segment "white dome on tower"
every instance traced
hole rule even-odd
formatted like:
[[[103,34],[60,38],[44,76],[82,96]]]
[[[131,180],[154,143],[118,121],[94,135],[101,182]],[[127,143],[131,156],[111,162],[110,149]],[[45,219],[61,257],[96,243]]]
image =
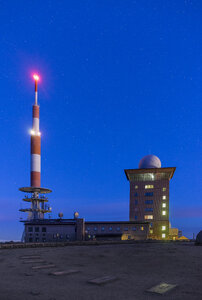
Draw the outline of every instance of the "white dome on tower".
[[[139,164],[139,168],[142,169],[157,168],[161,168],[161,162],[159,158],[157,156],[153,155],[146,155],[148,156],[144,156],[140,161]]]

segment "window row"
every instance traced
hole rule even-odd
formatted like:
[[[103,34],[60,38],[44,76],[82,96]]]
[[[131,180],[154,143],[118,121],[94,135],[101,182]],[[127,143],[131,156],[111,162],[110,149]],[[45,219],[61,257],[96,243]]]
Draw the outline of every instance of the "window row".
[[[64,235],[66,234],[62,234],[56,233],[58,234],[53,234],[53,239],[62,239],[66,238],[67,240],[70,239],[70,235],[68,234]]]
[[[153,212],[153,208],[145,208],[145,212]]]
[[[153,200],[145,200],[145,204],[153,204]]]
[[[145,189],[153,189],[154,187],[154,185],[145,185]]]
[[[145,185],[145,189],[153,189],[154,187],[154,185]],[[162,190],[164,193],[166,191],[166,187],[163,187]],[[135,185],[135,189],[138,189],[138,185]]]
[[[153,215],[145,215],[144,218],[146,220],[152,220],[153,219]]]
[[[152,192],[147,192],[143,195],[148,196],[152,196],[155,194]],[[165,196],[164,194],[162,197],[162,200],[166,200],[167,198],[166,194]],[[138,193],[135,193],[134,196],[137,197],[138,197]]]
[[[145,200],[145,204],[153,204],[153,200]],[[136,205],[138,205],[138,201],[136,198],[134,201],[135,206]],[[162,203],[162,207],[166,207],[166,203]]]
[[[36,234],[30,233],[29,232],[29,236],[32,237],[32,236],[39,237],[39,233],[34,233]],[[42,236],[45,237],[46,235],[46,233],[43,233]]]
[[[153,192],[148,192],[144,194],[146,195],[144,196],[153,196]]]
[[[90,231],[98,231],[98,228],[96,227],[92,228],[88,227],[87,228],[88,233]],[[111,231],[114,229],[111,227],[107,228],[103,227],[102,226],[101,231],[106,231],[108,229],[110,231]],[[122,230],[125,231],[131,230],[130,229],[130,228],[126,227]],[[116,231],[120,231],[121,229],[120,227],[116,227],[115,231],[116,229]],[[133,231],[135,231],[137,230],[137,227],[133,227],[131,228]],[[141,225],[140,230],[144,230],[144,227],[142,226]]]
[[[32,231],[39,232],[40,232],[40,227],[28,227],[28,232],[34,232]],[[46,227],[42,227],[42,231],[41,229],[42,232],[46,232]]]
[[[146,199],[145,204],[153,204],[153,200],[147,200]],[[166,208],[167,204],[166,203],[162,203],[162,208]],[[153,208],[146,208],[145,211],[153,211]],[[138,205],[138,200],[135,200],[134,203],[136,205]]]

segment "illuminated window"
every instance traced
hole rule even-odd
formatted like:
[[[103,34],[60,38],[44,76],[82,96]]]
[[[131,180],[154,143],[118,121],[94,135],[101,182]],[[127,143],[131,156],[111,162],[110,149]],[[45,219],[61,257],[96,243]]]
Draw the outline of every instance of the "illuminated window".
[[[166,236],[166,234],[164,232],[162,235],[162,238],[165,238]]]
[[[150,229],[150,234],[153,234],[153,229]]]
[[[154,185],[145,185],[145,189],[153,189],[154,187]]]
[[[162,207],[165,208],[166,208],[166,203],[162,203]]]
[[[144,226],[141,226],[140,229],[142,231],[144,231]]]
[[[166,187],[164,187],[161,189],[165,192],[166,191]]]
[[[105,229],[105,227],[102,227],[101,230],[104,231]]]
[[[166,230],[166,226],[162,226],[162,231],[165,231]]]
[[[145,220],[149,220],[153,219],[153,215],[145,215],[144,218]]]
[[[109,231],[112,231],[112,227],[109,227]]]
[[[138,185],[135,185],[135,189],[138,189]]]
[[[154,176],[155,178],[154,174],[150,173],[152,174],[149,174],[152,180],[154,180]]]
[[[166,211],[162,211],[162,215],[166,215]]]
[[[165,195],[161,198],[164,200],[166,200],[166,196]]]

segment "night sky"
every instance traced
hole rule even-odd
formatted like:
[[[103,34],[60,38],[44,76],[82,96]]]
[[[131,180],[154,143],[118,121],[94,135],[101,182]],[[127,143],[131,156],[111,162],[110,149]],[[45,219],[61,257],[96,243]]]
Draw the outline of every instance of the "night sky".
[[[188,238],[202,229],[202,158],[201,153],[202,65],[202,1],[143,0],[139,1],[108,0],[32,1],[0,1],[0,92],[1,96],[0,123],[1,132],[0,139],[1,190],[0,199],[0,240],[20,240],[24,225],[18,221],[20,217],[26,217],[26,213],[19,213],[19,208],[28,206],[21,200],[23,195],[17,188],[30,185],[30,138],[29,131],[32,125],[32,105],[34,101],[34,85],[31,75],[35,70],[42,76],[39,85],[40,125],[42,136],[42,186],[54,190],[49,199],[53,210],[52,217],[57,217],[58,212],[62,211],[65,218],[72,218],[74,210],[87,220],[129,220],[129,184],[124,173],[125,168],[138,168],[139,159],[148,154],[155,154],[161,159],[162,167],[177,167],[176,172],[170,183],[170,217],[172,227],[179,227]]]

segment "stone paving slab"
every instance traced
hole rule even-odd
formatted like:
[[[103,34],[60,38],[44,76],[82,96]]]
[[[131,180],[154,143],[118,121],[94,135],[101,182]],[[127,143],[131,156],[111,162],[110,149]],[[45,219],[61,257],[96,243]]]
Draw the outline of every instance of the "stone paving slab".
[[[50,275],[59,276],[63,275],[67,275],[80,272],[79,270],[71,269],[69,270],[63,271],[51,272]]]
[[[178,285],[165,283],[161,283],[147,290],[147,292],[155,293],[160,294],[162,295],[171,290],[175,288]]]
[[[31,291],[30,294],[36,296],[40,295],[40,292],[38,291]]]
[[[33,276],[33,274],[31,273],[24,273],[25,276]]]
[[[40,259],[40,256],[38,255],[28,255],[24,256],[21,256],[20,259]]]
[[[46,261],[39,259],[40,260],[35,259],[31,259],[33,260],[27,260],[23,261],[23,264],[27,264],[38,263],[43,263]]]
[[[32,269],[44,269],[56,267],[55,266],[54,264],[47,264],[45,265],[33,266]]]
[[[96,278],[88,281],[88,283],[100,285],[103,284],[113,281],[117,279],[117,277],[113,276],[105,276],[97,278]]]

